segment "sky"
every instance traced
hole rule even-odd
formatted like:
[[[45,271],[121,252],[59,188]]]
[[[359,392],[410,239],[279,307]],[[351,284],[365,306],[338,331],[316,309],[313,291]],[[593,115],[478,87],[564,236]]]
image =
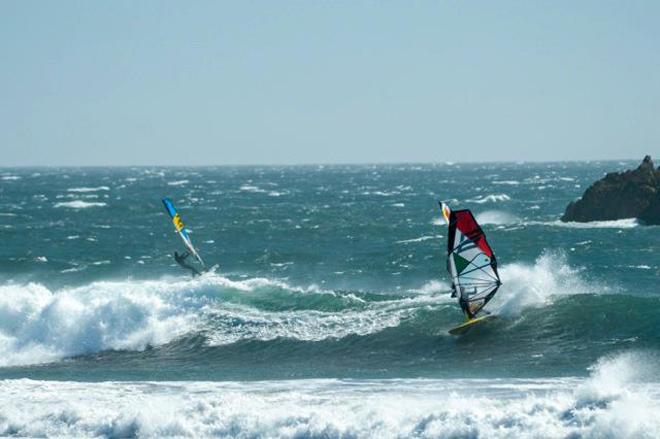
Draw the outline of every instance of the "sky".
[[[660,1],[302,1],[5,1],[0,2],[0,166],[208,165],[478,161],[527,161],[641,159],[645,154],[660,155]]]

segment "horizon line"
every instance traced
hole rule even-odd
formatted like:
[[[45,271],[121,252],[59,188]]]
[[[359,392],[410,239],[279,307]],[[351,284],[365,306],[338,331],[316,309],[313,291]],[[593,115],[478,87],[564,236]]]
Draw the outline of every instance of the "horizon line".
[[[44,165],[0,165],[0,169],[33,168],[130,168],[134,167],[138,168],[157,167],[180,168],[202,168],[225,167],[299,167],[326,166],[330,167],[335,166],[376,166],[399,165],[440,165],[449,166],[465,164],[524,164],[535,163],[539,164],[548,163],[578,163],[635,161],[639,159],[625,158],[617,158],[615,159],[548,160],[513,160],[455,161],[450,160],[440,161],[394,161],[390,162],[386,161],[380,162],[333,162],[335,163],[321,162],[291,163],[266,163],[262,164],[254,163],[199,164],[191,164],[187,165],[179,164],[120,164],[102,165],[94,164],[66,165],[62,164]],[[643,161],[644,157],[638,160]]]

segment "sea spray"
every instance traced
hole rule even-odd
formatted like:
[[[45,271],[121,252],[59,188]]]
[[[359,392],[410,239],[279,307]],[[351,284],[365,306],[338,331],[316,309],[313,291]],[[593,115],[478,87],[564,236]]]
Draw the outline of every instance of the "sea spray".
[[[583,271],[569,264],[566,254],[561,251],[544,251],[536,260],[534,264],[516,263],[504,264],[499,268],[503,284],[491,305],[491,309],[496,310],[496,313],[506,317],[512,317],[519,316],[525,309],[546,306],[552,303],[553,299],[558,297],[582,294],[598,294],[611,292],[615,289],[611,286],[605,286],[598,282],[585,280]]]

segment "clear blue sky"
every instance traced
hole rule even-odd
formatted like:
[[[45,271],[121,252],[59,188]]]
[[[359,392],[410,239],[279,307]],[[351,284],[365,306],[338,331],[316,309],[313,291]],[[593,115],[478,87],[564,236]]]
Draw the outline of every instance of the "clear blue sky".
[[[641,159],[645,152],[660,156],[660,1],[268,1],[1,1],[0,11],[0,165],[253,164],[526,160]]]

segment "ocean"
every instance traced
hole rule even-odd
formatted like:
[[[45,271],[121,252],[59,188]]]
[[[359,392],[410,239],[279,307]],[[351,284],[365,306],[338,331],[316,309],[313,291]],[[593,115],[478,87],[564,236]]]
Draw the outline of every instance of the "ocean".
[[[635,219],[577,224],[558,221],[566,205],[607,172],[635,168],[637,161],[423,164],[296,166],[69,168],[0,168],[0,436],[135,437],[282,437],[295,438],[660,437],[660,227],[639,225]],[[446,261],[447,229],[436,201],[473,210],[497,256],[503,285],[486,309],[500,317],[457,338],[446,331],[464,320],[455,299],[450,298]],[[160,200],[166,195],[174,201],[202,257],[217,269],[195,278],[176,264],[171,254],[184,249]]]

